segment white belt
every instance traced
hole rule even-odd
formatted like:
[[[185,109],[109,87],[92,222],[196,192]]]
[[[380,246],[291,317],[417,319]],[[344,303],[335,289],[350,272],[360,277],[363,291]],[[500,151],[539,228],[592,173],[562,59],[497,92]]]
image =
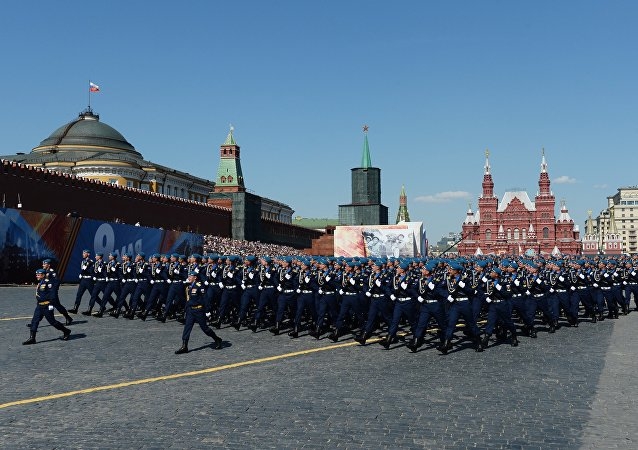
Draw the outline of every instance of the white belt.
[[[533,294],[533,297],[537,298],[540,297],[544,296],[546,294],[542,293],[538,293],[540,294]]]
[[[601,286],[600,288],[604,290],[609,290],[612,288],[608,286]]]
[[[405,302],[413,299],[410,297],[405,297],[403,298],[397,298],[396,300],[400,302]]]
[[[555,291],[559,293],[563,293],[567,291],[564,289],[556,289]]]
[[[307,294],[309,293],[313,293],[313,291],[311,290],[301,290],[301,293]]]

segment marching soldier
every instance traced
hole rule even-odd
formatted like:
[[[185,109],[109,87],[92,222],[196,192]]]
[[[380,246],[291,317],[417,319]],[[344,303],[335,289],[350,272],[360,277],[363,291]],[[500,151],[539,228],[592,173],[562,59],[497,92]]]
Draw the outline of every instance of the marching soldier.
[[[52,301],[54,297],[54,284],[46,278],[47,273],[45,269],[36,269],[36,276],[37,283],[36,290],[36,299],[37,305],[31,322],[29,339],[21,343],[24,345],[36,344],[36,333],[40,322],[44,317],[50,325],[63,332],[62,340],[68,340],[72,330],[67,328],[55,319],[53,314],[54,308]]]
[[[293,338],[298,338],[300,329],[303,312],[308,311],[312,318],[312,324],[317,322],[315,306],[315,293],[318,288],[315,274],[310,269],[310,263],[303,257],[300,261],[300,269],[298,275],[298,280],[296,292],[297,296],[296,314],[295,314],[293,330],[288,334]]]
[[[106,285],[106,264],[103,258],[103,253],[97,252],[95,256],[95,259],[93,267],[93,280],[94,284],[91,293],[91,297],[89,303],[88,310],[82,312],[82,315],[91,316],[92,310],[96,302],[100,305],[101,301],[99,295],[104,292]]]
[[[277,285],[276,290],[278,291],[277,304],[277,308],[275,320],[275,325],[269,331],[276,335],[280,334],[283,327],[283,321],[286,310],[289,309],[289,315],[293,318],[296,305],[297,273],[291,266],[292,261],[292,257],[285,257],[280,261],[280,265],[276,279]]]
[[[241,292],[239,312],[237,319],[233,326],[238,331],[245,321],[251,303],[256,305],[259,297],[259,291],[258,286],[259,280],[258,271],[255,265],[256,257],[252,255],[247,255],[244,261],[244,264],[240,271],[241,285]]]
[[[431,318],[434,318],[438,326],[438,334],[440,342],[440,347],[444,345],[445,319],[444,291],[447,294],[444,282],[442,279],[436,277],[434,273],[436,265],[430,262],[421,268],[421,276],[418,281],[417,300],[421,304],[416,326],[412,340],[406,345],[412,352],[416,352],[418,348],[423,346],[424,336]]]
[[[65,325],[67,326],[71,324],[73,320],[66,309],[61,303],[59,298],[59,294],[60,280],[57,275],[57,273],[52,267],[50,259],[44,259],[42,265],[43,263],[43,268],[46,272],[46,278],[50,281],[53,286],[53,294],[52,303],[55,309],[62,314],[65,318]]]
[[[515,347],[519,344],[517,337],[517,330],[512,318],[512,305],[511,300],[514,294],[515,281],[520,281],[515,279],[513,275],[506,273],[504,274],[501,269],[497,267],[493,267],[491,271],[487,291],[489,296],[485,299],[489,303],[487,322],[485,329],[485,334],[482,341],[483,348],[487,347],[491,336],[498,321],[511,332],[511,345]]]
[[[93,268],[93,262],[90,258],[90,251],[86,248],[82,253],[82,259],[80,265],[79,283],[75,301],[74,307],[68,310],[69,313],[77,314],[84,292],[88,292],[90,296],[93,288],[93,275],[94,277]]]
[[[109,259],[106,265],[106,279],[105,277],[106,284],[101,301],[99,311],[94,316],[99,318],[103,317],[106,307],[107,302],[110,302],[115,307],[116,305],[112,298],[112,294],[115,294],[116,298],[119,294],[121,286],[120,275],[121,273],[120,268],[120,264],[117,260],[115,252],[111,252],[108,257]]]
[[[198,280],[199,274],[192,270],[188,275],[186,291],[185,322],[182,337],[182,345],[179,349],[175,351],[175,354],[183,354],[188,353],[188,343],[193,326],[196,322],[205,334],[213,339],[215,349],[221,349],[223,341],[207,324],[205,313],[205,309],[206,301],[205,297],[206,289],[202,282]]]
[[[372,336],[373,329],[379,317],[389,328],[392,321],[390,306],[388,299],[388,292],[390,279],[381,271],[381,263],[376,260],[372,262],[372,271],[366,278],[366,283],[364,284],[365,296],[369,299],[370,303],[367,316],[367,320],[362,330],[354,339],[362,345],[365,345],[366,341]]]
[[[264,318],[266,307],[270,307],[271,311],[275,309],[276,301],[276,286],[277,270],[272,263],[272,258],[265,256],[260,259],[260,264],[258,272],[259,281],[258,282],[259,299],[254,317],[254,321],[250,328],[253,332],[257,332],[257,327],[263,327],[265,322]]]
[[[401,319],[406,318],[413,333],[416,323],[416,304],[415,300],[416,294],[416,290],[412,283],[411,277],[408,271],[410,266],[407,262],[400,263],[395,269],[395,274],[391,279],[388,292],[391,300],[394,304],[392,319],[389,327],[387,336],[379,342],[384,348],[388,349],[390,345],[396,341],[396,336]]]

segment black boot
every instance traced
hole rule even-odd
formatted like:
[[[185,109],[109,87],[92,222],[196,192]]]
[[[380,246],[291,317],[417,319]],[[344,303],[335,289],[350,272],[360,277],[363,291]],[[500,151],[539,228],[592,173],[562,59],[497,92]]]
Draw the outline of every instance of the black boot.
[[[551,321],[549,325],[549,333],[555,333],[556,329],[556,326],[554,321]]]
[[[536,329],[532,326],[529,330],[529,334],[530,338],[537,338],[537,333]]]
[[[519,341],[518,341],[516,332],[512,332],[511,339],[511,346],[514,347],[518,346],[519,345]]]
[[[256,333],[259,326],[258,322],[256,321],[254,321],[249,327],[253,333]]]
[[[61,339],[65,341],[68,341],[70,337],[71,333],[71,330],[65,327],[62,327],[61,331],[63,332],[63,336]]]
[[[145,321],[147,317],[148,314],[147,311],[143,311],[139,313],[138,312],[137,317],[143,321]]]
[[[483,352],[484,348],[484,347],[482,344],[482,340],[479,335],[474,338],[475,344],[475,351],[478,352]]]
[[[396,337],[393,337],[389,335],[386,336],[386,337],[379,342],[385,349],[389,349],[390,345],[396,342]]]
[[[177,350],[176,349],[175,354],[183,354],[188,353],[188,348],[187,346],[188,342],[187,340],[183,340],[182,342],[182,346]]]
[[[103,307],[100,307],[100,308],[96,314],[93,316],[97,318],[102,318],[104,314],[105,311]]]
[[[241,327],[241,323],[242,322],[238,321],[232,324],[233,329],[234,328],[238,331],[239,331]]]
[[[91,316],[92,312],[92,308],[91,307],[87,310],[82,312],[81,314],[85,316]]]
[[[483,348],[487,348],[489,344],[489,340],[490,336],[489,334],[485,334],[482,339],[481,342]]]
[[[278,322],[273,327],[268,330],[275,335],[279,335],[281,330],[281,324],[282,323]]]
[[[354,340],[362,345],[365,345],[367,340],[370,336],[371,335],[367,333],[363,333],[354,337]]]
[[[222,347],[223,339],[218,336],[215,332],[210,329],[208,330],[210,331],[205,333],[214,340],[213,348],[216,349],[221,349]]]
[[[23,342],[22,345],[31,345],[36,343],[36,332],[32,331],[31,333],[30,331],[30,337],[28,340]]]
[[[592,323],[597,323],[597,318],[596,313],[591,313],[590,318]]]
[[[65,325],[67,325],[67,326],[72,324],[73,320],[70,315],[69,316],[68,313],[65,316]]]
[[[70,309],[66,310],[69,312],[67,313],[77,314],[78,312],[79,305],[74,305],[74,307]]]
[[[439,349],[440,352],[444,354],[447,354],[450,349],[452,348],[452,344],[450,339],[447,339]]]
[[[298,338],[299,334],[299,327],[295,326],[292,331],[291,331],[287,334],[292,338]]]
[[[167,316],[165,314],[161,313],[156,317],[156,320],[160,322],[165,323],[166,321]]]
[[[412,338],[406,345],[407,348],[410,349],[411,352],[415,353],[417,350],[418,349],[417,340],[416,338]]]
[[[604,321],[605,317],[604,318],[604,314],[603,312],[599,312],[598,315],[598,321]]]
[[[338,329],[334,329],[328,337],[332,342],[337,342],[339,337],[340,337],[340,332]]]

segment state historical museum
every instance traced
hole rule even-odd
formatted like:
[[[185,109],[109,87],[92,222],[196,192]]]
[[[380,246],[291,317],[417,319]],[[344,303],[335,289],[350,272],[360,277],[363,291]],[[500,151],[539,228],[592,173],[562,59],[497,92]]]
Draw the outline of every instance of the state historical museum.
[[[507,191],[500,201],[494,193],[494,188],[489,161],[489,152],[486,151],[486,160],[482,186],[482,194],[478,200],[478,209],[475,214],[470,207],[462,226],[462,240],[457,246],[459,254],[465,256],[487,254],[494,254],[498,255],[541,254],[559,256],[565,254],[582,254],[582,243],[579,236],[579,229],[570,216],[564,202],[561,206],[560,214],[557,219],[555,212],[555,198],[550,189],[550,183],[545,156],[543,152],[538,184],[539,190],[532,203],[526,191]]]

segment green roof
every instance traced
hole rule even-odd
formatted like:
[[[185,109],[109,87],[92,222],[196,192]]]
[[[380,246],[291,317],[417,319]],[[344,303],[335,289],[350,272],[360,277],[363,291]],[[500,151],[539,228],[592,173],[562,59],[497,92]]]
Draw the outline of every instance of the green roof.
[[[362,168],[366,169],[372,167],[371,159],[368,140],[367,136],[367,132],[364,135],[364,142],[362,158],[361,167]]]
[[[222,145],[237,145],[233,135],[234,127],[231,126],[229,132],[225,141]]]
[[[308,218],[294,217],[292,224],[306,228],[313,229],[324,229],[328,226],[337,226],[339,223],[338,219],[320,218]]]

